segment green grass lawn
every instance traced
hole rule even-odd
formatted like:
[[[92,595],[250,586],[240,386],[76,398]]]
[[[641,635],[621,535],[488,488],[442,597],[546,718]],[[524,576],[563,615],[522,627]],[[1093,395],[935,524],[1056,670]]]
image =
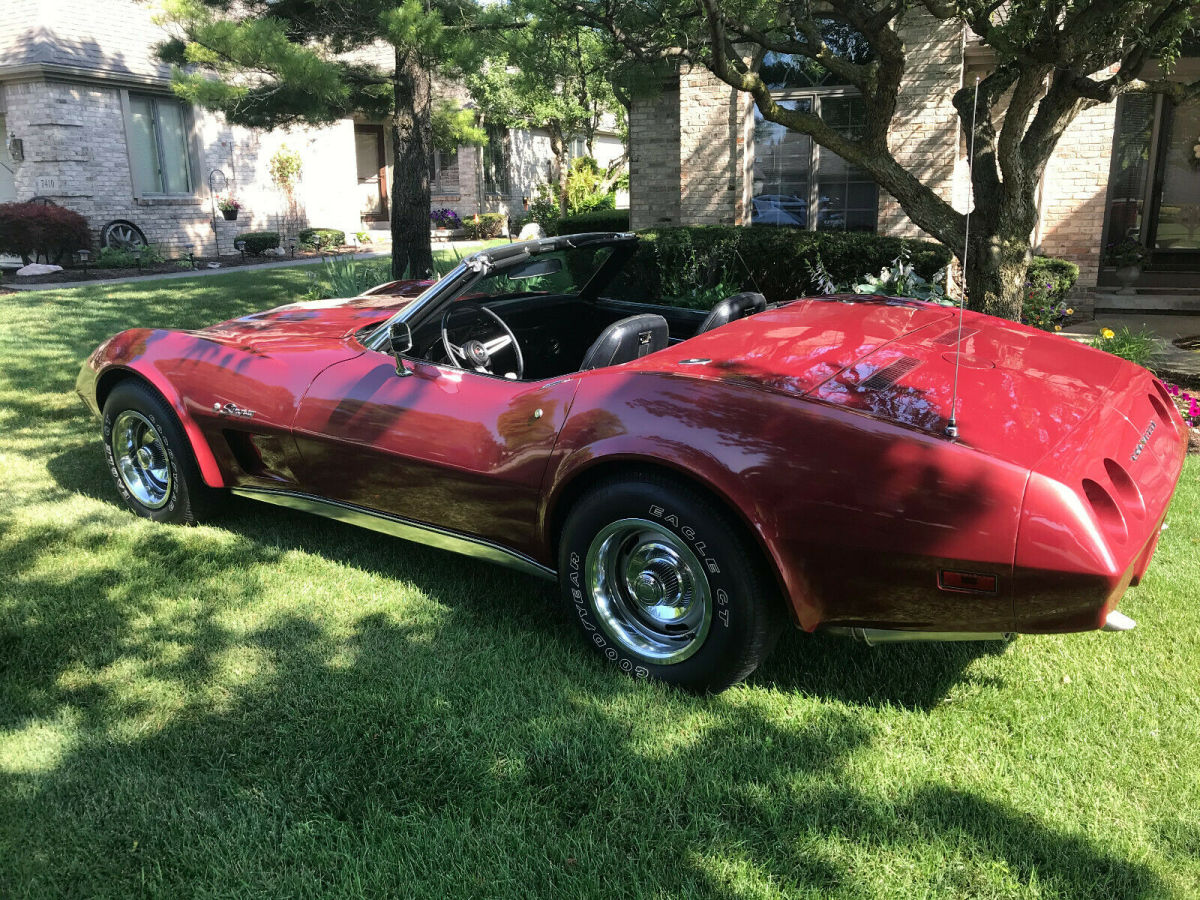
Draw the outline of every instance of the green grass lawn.
[[[0,896],[292,897],[887,897],[1192,898],[1200,896],[1200,529],[1197,461],[1190,461],[1154,566],[1121,607],[1141,624],[1133,633],[1023,638],[1011,645],[865,646],[791,633],[752,682],[714,698],[696,698],[622,677],[585,650],[544,582],[329,521],[241,501],[215,526],[173,529],[135,518],[120,505],[103,463],[97,428],[72,390],[81,359],[103,338],[130,325],[192,327],[287,301],[309,285],[302,268],[0,297]]]

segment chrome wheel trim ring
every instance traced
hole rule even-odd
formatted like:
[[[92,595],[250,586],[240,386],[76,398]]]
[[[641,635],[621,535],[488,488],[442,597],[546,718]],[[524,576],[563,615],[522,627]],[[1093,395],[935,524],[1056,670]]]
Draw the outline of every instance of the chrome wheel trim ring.
[[[123,410],[114,422],[110,439],[110,447],[117,472],[124,486],[139,503],[149,509],[160,509],[168,503],[173,485],[173,478],[165,447],[157,430],[147,417],[134,410]]]
[[[701,648],[712,624],[711,591],[703,565],[694,553],[679,537],[658,523],[630,517],[609,524],[592,539],[585,563],[585,573],[597,618],[604,631],[622,648],[644,660],[663,665],[681,663]]]

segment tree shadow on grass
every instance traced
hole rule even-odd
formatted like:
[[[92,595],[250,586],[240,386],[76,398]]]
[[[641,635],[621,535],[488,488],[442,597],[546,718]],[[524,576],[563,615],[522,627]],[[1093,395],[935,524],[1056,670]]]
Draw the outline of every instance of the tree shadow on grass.
[[[883,867],[942,852],[948,867],[929,874],[935,891],[970,893],[1001,870],[1012,886],[1036,884],[1045,894],[1076,898],[1152,896],[1162,887],[1141,863],[1126,861],[988,798],[931,781],[886,799],[848,765],[875,737],[857,714],[817,704],[790,720],[733,698],[695,698],[595,672],[557,673],[561,661],[528,657],[522,670],[506,652],[472,653],[472,647],[495,638],[456,616],[430,626],[374,612],[357,617],[348,636],[338,639],[310,619],[288,614],[237,639],[262,667],[219,700],[193,704],[161,727],[117,740],[105,738],[129,714],[110,706],[54,768],[29,774],[0,768],[0,845],[8,849],[0,869],[0,894],[193,895],[201,884],[211,895],[602,896],[739,896],[759,892],[857,897],[877,886],[873,867],[854,864],[863,847]],[[230,635],[208,635],[211,644],[230,649]]]

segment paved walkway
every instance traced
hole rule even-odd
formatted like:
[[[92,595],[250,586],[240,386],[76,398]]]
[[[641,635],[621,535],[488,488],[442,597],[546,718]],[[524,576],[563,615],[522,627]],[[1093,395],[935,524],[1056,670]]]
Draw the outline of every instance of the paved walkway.
[[[331,257],[300,259],[288,259],[248,266],[223,267],[214,269],[202,268],[119,278],[65,282],[24,284],[11,276],[5,276],[0,282],[0,288],[22,291],[66,290],[85,287],[221,275],[237,272],[255,272],[268,269],[319,264]],[[437,242],[433,246],[434,252],[454,249],[464,256],[484,246],[484,242],[472,241]],[[390,256],[390,248],[375,251],[339,254],[357,259],[376,259]]]
[[[1093,321],[1068,326],[1064,331],[1064,335],[1080,341],[1090,341],[1105,327],[1116,329],[1125,326],[1135,333],[1145,327],[1157,336],[1160,342],[1160,349],[1153,359],[1151,364],[1164,378],[1200,388],[1200,352],[1180,349],[1172,343],[1175,338],[1200,335],[1200,315],[1162,314],[1149,314],[1134,312],[1111,313],[1099,312]]]

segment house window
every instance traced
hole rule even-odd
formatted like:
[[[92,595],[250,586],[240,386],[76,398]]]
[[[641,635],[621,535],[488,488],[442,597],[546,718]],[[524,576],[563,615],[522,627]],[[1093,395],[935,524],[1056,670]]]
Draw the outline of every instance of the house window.
[[[755,159],[751,222],[827,231],[875,231],[878,212],[878,188],[865,171],[817,144],[811,138],[764,119],[756,108],[754,129]],[[866,104],[851,88],[839,84],[839,78],[807,57],[770,52],[765,55],[758,72],[783,107],[817,115],[848,138],[859,138],[865,126]],[[868,63],[874,54],[865,38],[849,25],[832,17],[822,21],[822,39],[843,57],[858,63]]]
[[[486,126],[487,142],[483,149],[484,188],[485,194],[493,196],[507,196],[510,192],[508,129],[501,126]]]
[[[755,108],[755,155],[752,223],[758,224],[785,225],[823,231],[875,231],[878,211],[878,188],[865,171],[815,143],[811,138],[764,119]],[[780,106],[819,115],[829,124],[850,137],[858,137],[865,123],[865,107],[861,98],[851,95],[826,95],[817,94],[780,100]]]
[[[441,150],[434,150],[434,167],[431,176],[431,182],[433,193],[459,193],[458,149],[449,151]]]
[[[582,157],[588,155],[586,137],[579,136],[571,139],[569,147],[569,157],[574,158]]]
[[[137,195],[154,194],[191,194],[194,188],[189,150],[187,114],[182,104],[172,99],[130,93],[128,97],[128,111],[126,129],[134,188]]]

